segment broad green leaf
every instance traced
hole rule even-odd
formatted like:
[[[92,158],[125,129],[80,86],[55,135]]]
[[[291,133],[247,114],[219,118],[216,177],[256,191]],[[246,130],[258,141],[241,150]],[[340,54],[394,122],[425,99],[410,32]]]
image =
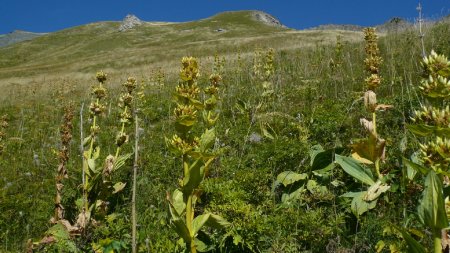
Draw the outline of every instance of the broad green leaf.
[[[407,175],[409,180],[413,180],[415,176],[416,173],[419,172],[425,175],[427,174],[429,170],[421,165],[413,162],[413,161],[406,159],[408,158],[402,157],[403,164],[406,166],[407,170]]]
[[[200,139],[199,148],[200,146],[200,152],[204,153],[210,148],[214,145],[216,135],[215,134],[215,128],[210,128],[212,129],[207,129],[202,135]]]
[[[124,166],[126,162],[133,154],[134,153],[126,153],[128,154],[120,155],[114,162],[114,167],[113,165],[114,171],[115,171],[119,169]]]
[[[193,235],[195,238],[197,234],[203,226],[208,220],[209,219],[211,214],[209,213],[205,213],[207,214],[203,214],[196,217],[193,221],[192,228],[193,226]]]
[[[172,204],[174,208],[178,215],[182,216],[185,210],[186,206],[186,205],[184,201],[183,194],[180,190],[176,189],[175,189],[171,197],[172,199]]]
[[[364,183],[369,185],[373,185],[375,182],[373,178],[373,176],[370,170],[364,167],[356,160],[352,158],[343,156],[336,154],[335,156],[335,160],[344,170],[347,173],[356,179]]]
[[[308,175],[305,173],[301,173],[301,174],[290,171],[283,171],[285,172],[281,172],[277,177],[277,181],[285,186],[285,187],[301,180],[303,180],[307,179]]]
[[[444,128],[436,126],[433,126],[421,124],[410,124],[412,125],[407,125],[407,127],[410,131],[416,135],[423,137],[425,137],[433,134],[438,136],[450,138],[450,128]]]
[[[114,188],[113,194],[117,193],[121,191],[125,188],[126,184],[127,183],[117,182],[118,183],[114,184],[113,188]]]
[[[84,138],[82,145],[85,146],[86,146],[86,145],[90,140],[91,142],[92,137],[90,134],[89,136]]]
[[[298,200],[300,198],[301,194],[302,193],[306,191],[307,190],[303,187],[305,186],[302,186],[293,192],[289,193],[285,193],[283,194],[281,199],[282,203],[286,204],[290,204],[291,201]]]
[[[368,191],[367,189],[367,193],[364,197],[364,200],[367,201],[372,201],[376,199],[383,193],[390,189],[390,186],[382,183],[379,179],[376,183],[369,187]]]
[[[310,159],[311,159],[310,164],[312,167],[314,159],[317,155],[318,154],[324,151],[325,151],[321,145],[319,144],[312,146],[309,151]]]
[[[89,169],[93,172],[96,173],[98,173],[97,169],[96,171],[96,166],[95,159],[88,159],[87,161]]]
[[[62,240],[68,240],[70,237],[70,235],[66,228],[63,224],[59,223],[56,224],[48,229],[48,230],[45,234],[50,236],[54,236],[57,241]]]
[[[445,209],[443,194],[443,190],[442,181],[438,175],[432,170],[430,170],[427,175],[425,179],[425,189],[423,192],[423,196],[419,205],[418,210],[419,218],[425,225],[434,229],[443,229],[448,227],[448,221]]]
[[[171,201],[169,201],[169,210],[172,218],[172,222],[171,224],[179,236],[186,242],[190,242],[191,239],[189,231],[186,225],[182,219],[175,210],[175,209]]]
[[[343,150],[340,148],[324,150],[321,145],[314,145],[310,150],[309,155],[310,153],[311,163],[310,161],[311,169],[314,171],[325,169],[331,169],[333,165],[333,154],[335,153],[339,153]]]
[[[405,240],[408,246],[408,252],[413,253],[426,253],[426,252],[425,248],[410,235],[409,234],[409,233],[402,228],[396,226],[392,226],[402,234],[402,236]]]
[[[197,238],[196,237],[194,241],[197,251],[200,252],[206,252],[210,250],[209,248],[204,242]]]
[[[194,162],[189,168],[188,172],[185,176],[183,180],[183,185],[182,190],[185,195],[190,195],[193,190],[199,186],[204,177],[204,173],[205,165],[201,159],[198,159],[194,161]]]
[[[433,127],[431,126],[420,124],[408,124],[407,127],[413,134],[423,137],[427,136],[433,133]]]
[[[231,225],[231,223],[225,220],[225,219],[218,215],[210,213],[210,217],[209,218],[206,222],[205,225],[212,228],[219,229],[225,229]]]
[[[97,160],[100,155],[100,148],[98,145],[94,150],[92,157],[95,161],[96,158]]]

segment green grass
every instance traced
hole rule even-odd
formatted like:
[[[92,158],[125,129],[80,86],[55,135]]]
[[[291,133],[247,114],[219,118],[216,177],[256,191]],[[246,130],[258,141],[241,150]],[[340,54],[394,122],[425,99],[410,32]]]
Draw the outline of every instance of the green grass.
[[[345,41],[351,41],[360,40],[360,34],[356,32],[336,31],[299,31],[269,26],[253,19],[251,11],[221,13],[209,18],[191,22],[162,24],[158,23],[148,23],[125,32],[118,32],[119,22],[100,22],[71,28],[56,32],[28,41],[0,49],[0,87],[13,80],[24,84],[31,79],[47,80],[56,78],[61,75],[74,75],[78,73],[90,73],[96,71],[100,67],[118,71],[128,70],[135,72],[143,67],[155,67],[163,65],[176,65],[178,59],[185,55],[191,54],[201,58],[209,56],[216,52],[226,55],[234,55],[239,48],[243,54],[252,52],[255,46],[293,49],[302,48],[320,43],[331,43],[335,40],[336,34],[341,34]],[[215,32],[219,28],[224,28],[226,32]],[[81,78],[80,82],[86,81]]]

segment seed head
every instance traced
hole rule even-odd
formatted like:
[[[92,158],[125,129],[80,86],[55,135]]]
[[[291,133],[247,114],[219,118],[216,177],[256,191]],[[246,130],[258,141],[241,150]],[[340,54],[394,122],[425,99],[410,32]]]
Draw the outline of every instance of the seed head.
[[[137,83],[135,78],[133,77],[128,77],[127,81],[122,85],[126,88],[126,89],[129,94],[131,94],[136,87],[137,86],[136,82]]]
[[[97,116],[102,114],[106,109],[106,108],[103,104],[96,102],[92,102],[90,105],[89,110],[90,108],[91,115],[93,115]]]
[[[92,93],[97,99],[101,99],[105,97],[106,97],[106,90],[101,83],[98,85],[93,87],[92,89]]]
[[[107,74],[102,71],[96,73],[96,78],[99,83],[104,83],[107,79]]]

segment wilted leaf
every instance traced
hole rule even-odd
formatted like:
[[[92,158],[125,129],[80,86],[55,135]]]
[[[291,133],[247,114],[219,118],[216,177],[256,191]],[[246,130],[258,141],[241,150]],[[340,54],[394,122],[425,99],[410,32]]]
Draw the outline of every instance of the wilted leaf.
[[[364,197],[364,200],[367,201],[372,201],[376,199],[383,193],[390,189],[390,186],[382,183],[379,179],[377,182],[368,189],[367,193]]]
[[[385,110],[393,108],[393,107],[392,105],[378,104],[375,109],[375,110],[379,111],[381,110]]]
[[[363,139],[361,139],[357,141],[353,144],[351,145],[353,152],[357,153],[359,157],[369,160],[372,162],[374,162],[379,159],[384,160],[385,146],[385,140],[380,138],[376,138],[373,136],[369,136],[369,138]]]

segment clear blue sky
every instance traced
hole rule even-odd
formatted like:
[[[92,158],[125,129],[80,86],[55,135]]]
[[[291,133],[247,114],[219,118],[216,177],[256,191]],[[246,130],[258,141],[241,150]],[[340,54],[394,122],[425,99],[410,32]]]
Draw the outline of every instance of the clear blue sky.
[[[419,0],[267,0],[0,0],[0,35],[17,29],[36,32],[51,32],[78,25],[99,21],[121,21],[126,14],[131,13],[146,21],[187,21],[205,18],[220,12],[230,10],[243,10],[254,9],[266,11],[279,19],[289,27],[300,29],[316,26],[322,24],[354,24],[366,26],[380,24],[393,17],[401,17],[413,20],[417,15],[416,7]],[[426,17],[433,18],[450,14],[450,0],[422,0],[423,9]]]

